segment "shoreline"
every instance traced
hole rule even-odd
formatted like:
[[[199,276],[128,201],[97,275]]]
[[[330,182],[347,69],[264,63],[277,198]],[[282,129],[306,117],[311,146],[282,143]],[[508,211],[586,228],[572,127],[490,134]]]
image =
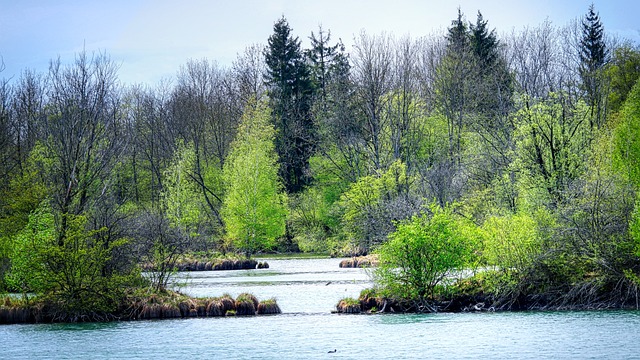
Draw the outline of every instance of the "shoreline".
[[[395,313],[404,314],[449,313],[507,312],[540,311],[593,311],[610,310],[633,311],[640,310],[640,306],[636,303],[603,301],[586,304],[574,303],[555,304],[551,301],[544,303],[536,298],[542,295],[531,295],[516,299],[509,302],[504,300],[496,299],[495,295],[458,295],[447,298],[420,302],[408,300],[398,300],[372,295],[368,288],[362,292],[358,299],[350,298],[345,298],[339,301],[334,312],[340,314],[391,314]]]
[[[163,293],[139,294],[130,294],[120,301],[115,310],[111,312],[72,314],[64,313],[60,304],[42,299],[35,299],[27,305],[21,300],[12,299],[6,295],[0,304],[0,325],[51,323],[105,322],[116,321],[130,321],[186,318],[270,315],[281,314],[281,309],[274,298],[260,301],[253,295],[249,293],[243,293],[234,298],[227,294],[217,297],[195,298],[173,291],[167,291]]]

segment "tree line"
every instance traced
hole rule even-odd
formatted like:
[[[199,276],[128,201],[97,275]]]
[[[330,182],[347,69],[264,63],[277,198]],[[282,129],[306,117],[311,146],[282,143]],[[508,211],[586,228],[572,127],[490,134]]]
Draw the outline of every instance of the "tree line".
[[[248,46],[228,68],[207,59],[191,60],[179,68],[174,79],[153,86],[120,84],[117,64],[106,54],[80,52],[70,65],[52,59],[47,74],[25,69],[17,80],[0,82],[0,277],[5,290],[63,292],[77,303],[86,299],[82,294],[100,287],[111,291],[127,280],[141,260],[165,266],[181,252],[203,250],[252,254],[263,251],[312,251],[346,255],[367,254],[384,245],[400,224],[449,217],[471,223],[474,261],[499,267],[534,284],[557,284],[553,289],[587,280],[626,291],[639,283],[638,147],[640,51],[637,45],[608,35],[593,5],[583,17],[560,28],[547,21],[500,37],[480,12],[469,22],[460,9],[447,31],[416,38],[360,32],[350,52],[323,27],[309,35],[310,47],[305,50],[284,17],[277,20],[266,43]]]

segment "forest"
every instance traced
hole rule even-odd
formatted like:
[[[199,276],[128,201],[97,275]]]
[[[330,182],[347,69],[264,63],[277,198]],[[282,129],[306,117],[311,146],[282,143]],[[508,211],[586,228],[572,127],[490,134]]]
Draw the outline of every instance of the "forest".
[[[0,82],[0,290],[59,298],[72,311],[89,308],[109,311],[125,287],[145,286],[139,270],[143,262],[158,270],[170,269],[180,255],[193,252],[252,255],[271,252],[309,252],[351,257],[378,252],[381,262],[378,283],[391,294],[423,301],[443,292],[442,283],[449,269],[487,269],[475,278],[476,285],[513,306],[523,299],[541,305],[637,306],[640,278],[640,104],[640,47],[632,42],[609,35],[593,5],[583,15],[562,27],[546,22],[499,36],[480,12],[470,21],[460,9],[446,31],[415,38],[359,32],[350,51],[328,30],[321,28],[309,35],[310,46],[305,50],[284,16],[276,21],[266,43],[249,45],[228,68],[210,59],[192,59],[178,69],[175,78],[152,85],[125,85],[118,80],[118,64],[105,53],[79,53],[69,65],[53,59],[46,74],[24,69],[20,77]],[[168,285],[166,276],[155,280],[158,289]]]

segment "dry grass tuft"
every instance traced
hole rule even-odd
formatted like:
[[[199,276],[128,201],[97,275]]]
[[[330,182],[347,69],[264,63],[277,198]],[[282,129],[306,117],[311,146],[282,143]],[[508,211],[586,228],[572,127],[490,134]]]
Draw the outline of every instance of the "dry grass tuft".
[[[351,298],[345,298],[341,300],[340,301],[336,306],[337,312],[341,313],[356,314],[361,313],[361,308],[359,300]]]
[[[260,302],[257,308],[257,312],[259,315],[268,314],[281,314],[282,311],[274,298],[263,301],[261,302]]]

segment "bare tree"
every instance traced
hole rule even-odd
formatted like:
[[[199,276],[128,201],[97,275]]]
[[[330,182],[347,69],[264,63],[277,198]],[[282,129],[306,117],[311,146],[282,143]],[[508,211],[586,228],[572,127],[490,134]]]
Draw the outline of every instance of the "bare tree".
[[[231,71],[233,80],[232,82],[236,88],[239,97],[244,107],[253,97],[259,102],[266,94],[266,88],[264,84],[263,74],[266,72],[263,51],[264,53],[264,47],[258,44],[254,44],[247,47],[242,54],[239,54],[237,58],[233,63]]]
[[[411,171],[414,166],[415,155],[421,138],[422,130],[419,118],[425,115],[425,107],[419,96],[418,73],[418,60],[419,44],[408,37],[404,37],[395,42],[395,50],[393,88],[390,94],[391,98],[389,102],[387,114],[389,123],[390,141],[393,159],[401,159]]]
[[[384,33],[376,36],[371,36],[362,31],[356,40],[354,50],[352,75],[356,86],[356,102],[363,118],[362,125],[362,134],[364,138],[368,155],[373,170],[383,169],[388,162],[388,155],[383,145],[385,136],[384,131],[388,129],[384,112],[390,98],[389,93],[392,87],[393,71],[393,62],[394,58],[391,46],[392,41],[390,36]]]
[[[47,123],[44,130],[48,153],[54,161],[49,180],[53,193],[54,204],[60,215],[58,243],[62,245],[65,241],[67,226],[67,214],[80,214],[86,211],[105,193],[110,184],[109,179],[113,162],[124,148],[127,142],[127,134],[122,131],[119,92],[116,75],[117,67],[105,54],[96,54],[89,56],[85,51],[76,56],[75,63],[68,66],[62,66],[59,59],[50,63],[47,114]]]
[[[151,210],[142,212],[128,222],[131,229],[136,230],[131,233],[132,237],[136,239],[137,246],[133,252],[137,255],[142,263],[149,271],[148,276],[151,281],[152,286],[157,290],[162,290],[166,289],[171,278],[175,273],[175,267],[179,256],[190,247],[190,237],[183,233],[177,228],[170,226],[169,222],[162,212]]]
[[[218,226],[222,226],[220,211],[222,200],[221,188],[219,183],[212,183],[207,180],[207,173],[211,171],[221,172],[231,141],[235,135],[240,110],[238,102],[230,105],[230,97],[233,93],[228,86],[226,73],[215,64],[204,60],[199,61],[189,61],[180,71],[178,75],[178,83],[173,93],[171,103],[172,115],[175,119],[180,137],[188,144],[194,148],[195,158],[194,168],[189,172],[189,176],[198,186],[209,210],[213,221]]]

